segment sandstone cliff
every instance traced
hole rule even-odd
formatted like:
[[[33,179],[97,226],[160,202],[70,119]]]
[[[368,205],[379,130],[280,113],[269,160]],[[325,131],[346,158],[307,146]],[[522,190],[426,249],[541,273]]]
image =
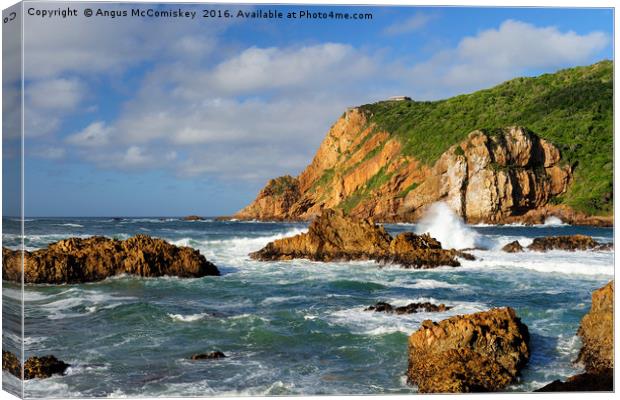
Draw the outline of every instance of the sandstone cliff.
[[[367,124],[363,113],[357,108],[348,111],[330,131],[311,164],[296,178],[288,176],[271,180],[254,202],[234,216],[243,219],[307,219],[317,214],[324,208],[340,208],[354,216],[390,221],[414,221],[420,218],[431,204],[442,200],[469,223],[483,222],[498,223],[513,222],[532,210],[541,210],[550,200],[566,191],[571,179],[571,167],[561,162],[560,152],[557,147],[524,128],[511,127],[490,132],[478,130],[470,133],[466,140],[452,147],[442,155],[432,168],[424,166],[411,157],[403,155],[400,143],[386,132],[377,132]]]

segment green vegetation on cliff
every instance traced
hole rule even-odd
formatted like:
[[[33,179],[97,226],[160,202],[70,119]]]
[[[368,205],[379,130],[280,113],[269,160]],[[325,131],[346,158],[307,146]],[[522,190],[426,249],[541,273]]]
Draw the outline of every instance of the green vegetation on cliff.
[[[385,101],[359,107],[369,116],[369,122],[397,137],[402,143],[404,152],[415,157],[422,162],[431,165],[452,145],[466,138],[467,134],[476,129],[492,129],[514,125],[525,126],[561,149],[563,160],[574,167],[574,179],[567,193],[555,201],[566,204],[577,210],[593,214],[610,214],[613,209],[613,62],[603,61],[590,66],[573,68],[532,78],[519,78],[508,81],[493,88],[444,100],[429,102],[405,101]]]

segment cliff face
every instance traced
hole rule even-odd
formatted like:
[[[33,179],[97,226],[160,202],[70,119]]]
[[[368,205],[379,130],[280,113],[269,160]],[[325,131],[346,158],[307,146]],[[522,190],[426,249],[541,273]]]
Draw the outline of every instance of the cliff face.
[[[382,101],[347,110],[330,129],[309,166],[296,177],[285,176],[270,181],[254,202],[234,216],[243,219],[310,219],[326,208],[337,208],[352,216],[386,221],[415,221],[433,201],[444,201],[470,222],[509,223],[514,222],[541,223],[549,216],[556,216],[569,223],[603,225],[613,225],[613,63],[605,61],[593,65],[569,69],[533,78],[518,78],[489,89],[440,101]]]
[[[444,201],[458,214],[470,222],[504,222],[546,205],[553,198],[565,192],[571,180],[571,167],[562,163],[559,148],[522,127],[509,127],[491,132],[473,131],[464,141],[448,149],[430,169],[411,157],[403,154],[400,142],[389,134],[367,123],[363,111],[352,108],[331,129],[312,162],[297,178],[286,176],[271,180],[253,203],[239,212],[235,217],[245,219],[308,219],[318,214],[324,208],[340,208],[351,215],[363,218],[371,217],[386,221],[415,221],[422,215],[428,206],[437,201]]]

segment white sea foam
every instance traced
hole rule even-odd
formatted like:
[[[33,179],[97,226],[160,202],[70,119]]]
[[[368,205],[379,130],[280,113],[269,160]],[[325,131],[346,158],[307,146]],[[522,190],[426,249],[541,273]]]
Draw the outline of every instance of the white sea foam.
[[[543,226],[549,227],[550,226],[562,226],[569,225],[565,223],[558,217],[554,216],[550,216],[545,219]]]
[[[205,313],[203,313],[186,315],[178,314],[174,314],[168,313],[170,314],[167,314],[170,318],[176,321],[185,322],[192,322],[197,321],[203,319],[209,315]]]
[[[433,237],[440,241],[443,248],[453,248],[457,249],[472,248],[486,248],[494,246],[489,240],[476,232],[465,224],[446,203],[438,202],[430,206],[426,214],[417,225],[415,231],[420,234],[428,232]]]
[[[274,296],[272,297],[268,297],[264,299],[261,303],[263,305],[269,305],[274,304],[285,303],[296,300],[303,300],[307,298],[304,296],[296,296],[284,297],[278,296]]]
[[[455,315],[472,313],[488,309],[486,305],[480,303],[466,302],[458,302],[428,297],[421,297],[417,298],[390,298],[383,300],[395,306],[402,306],[414,303],[429,302],[435,304],[439,304],[443,303],[454,308],[444,312],[423,312],[399,315],[390,313],[363,311],[370,304],[336,311],[327,316],[327,320],[333,323],[346,326],[354,332],[359,334],[372,335],[380,335],[398,332],[409,334],[418,329],[422,321],[429,319],[434,321],[438,321],[449,317]]]
[[[71,223],[64,223],[62,224],[53,224],[56,226],[61,226],[74,227],[83,228],[84,226],[79,224]]]

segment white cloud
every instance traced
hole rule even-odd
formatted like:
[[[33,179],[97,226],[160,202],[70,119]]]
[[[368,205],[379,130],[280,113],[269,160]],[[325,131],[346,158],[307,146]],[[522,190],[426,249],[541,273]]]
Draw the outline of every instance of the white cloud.
[[[418,13],[407,19],[402,21],[398,21],[384,29],[384,33],[388,35],[397,35],[409,33],[420,30],[426,26],[429,22],[436,17],[433,15],[422,13]]]
[[[112,130],[113,129],[109,127],[102,121],[96,121],[87,126],[86,128],[79,132],[69,136],[66,139],[66,143],[80,147],[87,147],[100,148],[108,144]]]
[[[30,106],[37,109],[56,110],[67,111],[75,109],[84,96],[85,88],[83,84],[77,79],[52,79],[48,80],[43,80],[34,82],[26,87],[26,93]]]
[[[572,31],[562,32],[556,27],[539,27],[523,22],[512,20],[506,20],[496,29],[489,29],[481,32],[474,36],[463,38],[456,48],[439,51],[431,59],[415,65],[407,72],[414,87],[420,93],[425,93],[431,97],[441,97],[441,94],[456,94],[486,87],[523,74],[527,69],[553,68],[584,63],[605,48],[609,42],[608,36],[600,31],[581,35]]]

